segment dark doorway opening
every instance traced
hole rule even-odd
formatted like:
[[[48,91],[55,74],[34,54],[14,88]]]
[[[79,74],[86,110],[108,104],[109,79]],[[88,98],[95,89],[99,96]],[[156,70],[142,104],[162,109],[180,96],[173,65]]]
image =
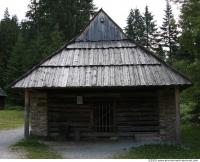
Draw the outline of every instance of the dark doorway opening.
[[[95,132],[113,132],[114,124],[114,117],[113,113],[114,115],[113,103],[103,102],[105,103],[100,102],[102,103],[95,103],[94,106],[94,128]]]

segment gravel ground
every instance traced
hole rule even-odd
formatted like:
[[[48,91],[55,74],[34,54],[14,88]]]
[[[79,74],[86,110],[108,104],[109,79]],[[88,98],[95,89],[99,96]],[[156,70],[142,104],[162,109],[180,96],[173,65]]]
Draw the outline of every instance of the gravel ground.
[[[44,142],[47,144],[53,149],[62,155],[63,158],[68,159],[111,159],[124,152],[133,147],[137,147],[142,145],[146,143],[140,142],[136,142],[132,140],[115,140],[117,141],[111,140],[105,140],[103,141],[92,141],[68,142]]]
[[[20,154],[20,153],[15,152],[10,149],[9,146],[16,143],[17,142],[21,139],[23,138],[23,128],[17,128],[19,129],[7,130],[0,131],[0,159],[15,159],[22,158]]]

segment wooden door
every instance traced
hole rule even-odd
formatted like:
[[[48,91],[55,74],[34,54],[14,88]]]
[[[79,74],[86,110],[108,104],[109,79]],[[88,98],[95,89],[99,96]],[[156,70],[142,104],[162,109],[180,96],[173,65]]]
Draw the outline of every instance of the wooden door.
[[[93,104],[93,113],[94,131],[97,132],[113,132],[114,128],[114,106],[112,102],[98,102]]]

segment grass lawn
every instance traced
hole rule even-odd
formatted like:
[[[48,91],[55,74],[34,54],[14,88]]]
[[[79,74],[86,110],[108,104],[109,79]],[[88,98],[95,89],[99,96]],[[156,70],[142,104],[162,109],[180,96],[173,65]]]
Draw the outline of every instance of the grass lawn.
[[[0,130],[10,129],[19,127],[23,125],[23,120],[24,122],[23,115],[23,111],[21,110],[0,110]]]
[[[31,159],[62,159],[62,156],[56,152],[52,150],[46,145],[42,143],[39,142],[38,138],[34,137],[30,137],[29,139],[23,139],[14,145],[10,147],[15,150],[15,149],[19,151],[22,150],[25,152],[26,158]]]
[[[126,153],[118,157],[118,158],[127,159],[200,159],[200,126],[198,126],[184,125],[182,128],[182,145],[170,145],[164,144],[166,145],[154,144],[141,146],[137,148],[133,149]]]

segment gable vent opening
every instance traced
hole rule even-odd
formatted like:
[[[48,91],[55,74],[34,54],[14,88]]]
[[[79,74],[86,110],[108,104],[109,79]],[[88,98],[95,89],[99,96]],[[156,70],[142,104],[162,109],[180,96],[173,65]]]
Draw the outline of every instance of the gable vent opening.
[[[100,18],[100,22],[103,23],[105,22],[105,20],[102,16],[102,18]]]

